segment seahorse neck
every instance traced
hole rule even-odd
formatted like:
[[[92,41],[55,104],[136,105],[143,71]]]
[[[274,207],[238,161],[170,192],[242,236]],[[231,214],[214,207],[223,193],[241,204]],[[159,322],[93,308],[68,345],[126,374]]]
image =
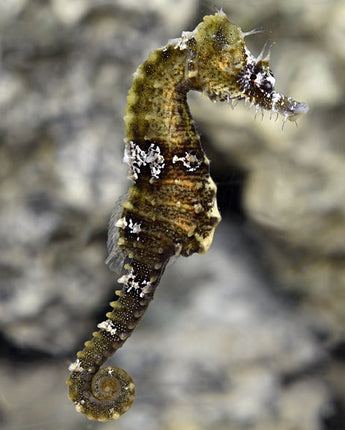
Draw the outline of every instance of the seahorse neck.
[[[178,145],[181,140],[185,141],[197,138],[193,121],[188,108],[186,95],[190,88],[189,82],[185,77],[186,51],[176,49],[169,45],[150,54],[148,58],[137,70],[134,76],[133,84],[129,92],[125,120],[127,128],[127,139],[142,144],[154,141]]]

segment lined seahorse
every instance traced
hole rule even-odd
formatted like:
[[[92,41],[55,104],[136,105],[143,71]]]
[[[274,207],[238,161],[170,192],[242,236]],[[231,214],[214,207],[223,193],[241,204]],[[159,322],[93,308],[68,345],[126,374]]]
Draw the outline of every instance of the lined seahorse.
[[[191,32],[183,32],[182,36],[150,54],[145,62],[139,66],[134,75],[133,84],[129,92],[125,117],[126,133],[124,161],[128,163],[132,182],[127,199],[122,203],[120,216],[113,215],[110,222],[108,244],[109,256],[107,262],[113,269],[121,268],[121,276],[118,281],[123,287],[116,292],[116,301],[111,303],[113,310],[106,315],[107,319],[98,325],[99,331],[93,333],[93,338],[85,343],[85,348],[77,354],[77,360],[70,365],[69,396],[75,404],[78,411],[83,413],[90,419],[105,421],[117,418],[129,409],[135,397],[135,387],[131,378],[124,370],[113,367],[99,368],[125,342],[139,322],[153,296],[161,277],[170,258],[177,255],[188,256],[194,253],[205,253],[211,245],[215,229],[221,218],[216,204],[216,187],[210,176],[209,162],[203,150],[187,104],[187,93],[191,90],[202,92],[214,101],[230,101],[244,99],[259,108],[283,115],[284,120],[295,120],[296,116],[307,111],[307,106],[275,91],[275,79],[268,66],[268,58],[254,57],[247,48],[244,39],[246,35],[238,26],[230,22],[222,11],[212,16],[208,16]]]

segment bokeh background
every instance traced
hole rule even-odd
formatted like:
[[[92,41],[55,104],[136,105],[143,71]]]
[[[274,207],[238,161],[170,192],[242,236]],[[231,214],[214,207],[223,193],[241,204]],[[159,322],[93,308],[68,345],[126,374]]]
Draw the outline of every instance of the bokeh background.
[[[6,430],[34,429],[203,430],[345,430],[345,111],[344,98],[345,72],[345,0],[245,0],[241,1],[163,0],[0,0],[0,428]],[[256,29],[263,31],[246,39],[253,54],[258,54],[267,40],[271,44],[271,67],[277,79],[277,89],[311,106],[307,116],[282,128],[282,120],[259,115],[239,104],[234,110],[227,104],[214,104],[194,93],[188,99],[212,167],[212,174],[218,185],[219,205],[223,218],[208,254],[179,260],[169,267],[139,329],[109,363],[122,366],[133,376],[137,386],[137,398],[131,410],[118,421],[105,424],[86,421],[67,398],[67,368],[107,310],[116,285],[116,276],[104,265],[108,219],[118,197],[128,189],[127,170],[122,161],[124,129],[123,116],[133,72],[150,52],[197,25],[205,14],[212,14],[220,7],[245,31]]]

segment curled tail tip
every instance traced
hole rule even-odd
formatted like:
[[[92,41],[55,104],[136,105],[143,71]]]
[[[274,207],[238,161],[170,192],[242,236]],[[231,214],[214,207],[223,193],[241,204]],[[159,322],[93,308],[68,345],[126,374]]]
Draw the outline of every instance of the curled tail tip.
[[[85,387],[80,380],[79,370],[72,370],[71,376],[66,382],[69,387],[69,398],[74,402],[76,410],[84,415],[90,420],[95,420],[103,422],[117,419],[122,415],[129,410],[135,399],[135,385],[130,375],[124,370],[120,368],[108,366],[99,370],[92,378],[90,387]]]
[[[111,303],[113,311],[107,313],[107,319],[97,325],[99,330],[94,332],[91,340],[86,341],[84,349],[78,352],[76,361],[69,366],[70,376],[67,382],[69,389],[69,397],[74,403],[77,411],[84,414],[89,420],[106,421],[117,419],[130,408],[135,399],[135,386],[131,377],[124,369],[113,367],[99,368],[109,357],[120,348],[138,324],[140,319],[147,307],[149,300],[141,299],[135,289],[130,292],[120,290],[116,291],[117,300]]]

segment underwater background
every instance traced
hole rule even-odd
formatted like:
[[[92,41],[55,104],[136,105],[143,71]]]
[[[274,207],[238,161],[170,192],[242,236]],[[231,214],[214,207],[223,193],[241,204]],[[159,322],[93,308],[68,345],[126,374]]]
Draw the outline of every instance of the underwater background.
[[[345,73],[345,0],[240,1],[161,0],[0,0],[0,428],[4,430],[36,429],[199,430],[345,430]],[[117,421],[105,423],[91,422],[77,412],[67,396],[68,366],[104,316],[115,293],[117,276],[106,267],[107,224],[116,201],[129,187],[127,167],[122,162],[125,132],[123,117],[134,71],[150,52],[193,28],[206,16],[221,8],[243,31],[260,30],[245,39],[253,54],[258,55],[267,41],[271,49],[270,64],[277,81],[277,90],[309,105],[310,111],[295,124],[287,122],[282,131],[282,119],[259,114],[239,102],[235,109],[228,103],[215,104],[195,93],[189,95],[190,108],[211,164],[212,176],[218,186],[218,201],[223,220],[217,228],[213,244],[206,255],[181,258],[168,267],[143,322],[109,364],[124,367],[135,380],[137,397],[131,409]]]

